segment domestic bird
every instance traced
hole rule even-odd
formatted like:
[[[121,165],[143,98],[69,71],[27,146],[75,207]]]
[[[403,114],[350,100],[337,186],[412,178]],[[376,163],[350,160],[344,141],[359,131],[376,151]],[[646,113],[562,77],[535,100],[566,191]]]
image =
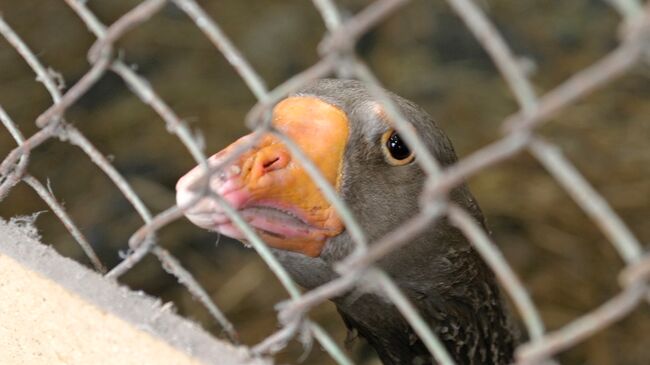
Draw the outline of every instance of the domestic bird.
[[[402,139],[383,108],[360,81],[322,78],[279,102],[273,109],[272,125],[294,141],[314,163],[347,205],[372,243],[418,213],[418,198],[427,177],[416,162],[418,158]],[[332,265],[348,256],[354,249],[354,243],[335,210],[281,140],[273,134],[263,135],[253,147],[234,159],[232,154],[251,142],[252,134],[243,137],[209,158],[209,164],[215,166],[232,159],[232,163],[210,178],[210,188],[238,211],[266,242],[297,283],[308,289],[315,288],[337,277]],[[439,219],[409,243],[387,255],[376,264],[392,278],[440,338],[457,364],[507,364],[511,362],[516,341],[509,316],[494,276],[460,231],[444,219]],[[384,364],[434,364],[435,360],[393,304],[380,293],[356,288],[333,300],[345,324],[368,341]],[[177,204],[183,206],[198,198],[197,203],[185,211],[186,217],[196,225],[241,240],[246,239],[213,198],[195,196],[201,192],[193,188],[203,175],[203,168],[197,165],[177,182]],[[392,93],[387,94],[426,144],[428,149],[443,167],[453,164],[457,158],[449,138],[420,106]],[[475,199],[464,184],[450,190],[449,199],[465,209],[485,228],[484,217]]]

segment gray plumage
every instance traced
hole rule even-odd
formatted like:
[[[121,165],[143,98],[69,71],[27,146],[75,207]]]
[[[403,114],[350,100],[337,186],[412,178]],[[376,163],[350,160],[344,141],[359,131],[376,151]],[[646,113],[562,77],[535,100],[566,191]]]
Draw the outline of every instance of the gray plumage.
[[[436,332],[458,364],[507,364],[511,362],[515,343],[511,324],[493,275],[462,234],[445,219],[440,219],[413,241],[382,259],[377,265],[391,276]],[[350,120],[350,136],[344,156],[341,195],[372,242],[381,237],[418,212],[418,198],[426,177],[416,162],[401,167],[387,164],[381,151],[381,135],[390,128],[372,108],[377,105],[362,84],[351,80],[320,80],[299,91],[296,95],[315,96],[343,110]],[[377,294],[355,290],[333,300],[346,325],[364,337],[377,352],[384,364],[431,364],[435,363],[426,349],[393,305]],[[353,242],[346,231],[329,241],[318,259],[285,251],[274,250],[297,282],[307,288],[314,288],[336,277],[331,266],[352,252]],[[424,140],[429,150],[444,167],[456,161],[456,154],[448,138],[427,113],[415,104],[391,93],[392,99]],[[451,200],[463,207],[485,228],[484,218],[474,198],[465,185],[454,188],[450,195]]]

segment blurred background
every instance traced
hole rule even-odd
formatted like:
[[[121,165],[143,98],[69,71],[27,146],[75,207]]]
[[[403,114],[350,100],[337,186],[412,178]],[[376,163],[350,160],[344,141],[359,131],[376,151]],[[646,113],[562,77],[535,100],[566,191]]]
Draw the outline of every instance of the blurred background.
[[[524,153],[468,181],[487,216],[494,238],[528,287],[549,329],[558,328],[610,298],[620,290],[616,278],[623,263],[603,235],[538,163]],[[360,40],[358,50],[387,88],[422,105],[449,134],[461,158],[502,136],[498,128],[504,117],[516,110],[516,103],[489,58],[444,1],[414,0]],[[650,243],[650,69],[639,67],[571,108],[542,128],[540,133],[557,143],[643,242]],[[242,119],[256,100],[232,68],[183,13],[169,5],[160,13],[125,36],[119,43],[122,58],[144,76],[177,113],[205,136],[208,154],[214,153],[247,132]],[[174,205],[174,186],[177,179],[195,164],[178,139],[168,133],[162,120],[127,88],[118,76],[109,73],[66,113],[66,119],[80,129],[113,163],[155,213]],[[598,60],[617,45],[618,16],[603,0],[552,1],[508,1],[484,0],[479,2],[518,55],[524,56],[539,93],[548,91],[574,73]],[[279,283],[251,249],[180,220],[160,230],[158,239],[190,270],[235,325],[245,345],[255,344],[277,329],[275,303],[288,298]],[[326,28],[309,0],[225,0],[201,2],[207,12],[215,19],[271,87],[318,61],[316,47]],[[28,172],[47,182],[109,267],[117,264],[130,236],[142,223],[130,205],[108,179],[78,148],[52,139],[33,152]],[[85,55],[95,39],[63,1],[27,0],[0,0],[0,13],[47,66],[60,73],[69,88],[90,68]],[[628,317],[559,356],[564,364],[647,364],[650,357],[650,315],[647,305],[641,305]],[[35,118],[51,104],[50,97],[18,53],[0,38],[0,102],[27,137],[36,132]],[[153,258],[147,258],[121,279],[127,285],[175,303],[177,310],[219,336],[220,332],[207,313]],[[49,208],[25,185],[20,183],[0,205],[1,218],[44,211],[36,221],[44,240],[63,254],[88,264],[84,255]],[[139,2],[130,0],[88,1],[89,6],[105,24],[111,23]],[[326,303],[311,314],[342,344],[346,331],[332,304]],[[351,356],[361,364],[378,364],[370,350],[359,341],[350,348]],[[304,350],[294,342],[278,358],[278,363],[297,363]],[[330,364],[334,362],[316,345],[303,363]],[[338,0],[339,6],[352,16],[371,1]],[[6,130],[0,127],[0,154],[2,158],[16,146]]]

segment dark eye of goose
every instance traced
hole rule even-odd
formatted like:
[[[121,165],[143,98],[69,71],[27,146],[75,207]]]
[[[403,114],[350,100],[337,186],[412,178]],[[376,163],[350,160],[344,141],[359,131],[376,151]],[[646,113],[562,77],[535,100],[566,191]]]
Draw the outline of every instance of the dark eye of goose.
[[[394,131],[387,131],[382,137],[382,149],[387,162],[395,166],[404,165],[409,163],[414,160],[414,155],[398,134]]]

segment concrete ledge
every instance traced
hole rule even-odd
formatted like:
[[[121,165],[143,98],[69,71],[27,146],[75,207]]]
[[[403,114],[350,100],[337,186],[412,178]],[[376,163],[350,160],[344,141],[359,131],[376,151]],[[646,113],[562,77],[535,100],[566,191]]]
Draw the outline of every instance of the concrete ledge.
[[[264,359],[251,358],[246,350],[215,339],[197,325],[176,315],[157,300],[119,285],[69,259],[62,257],[49,247],[41,243],[35,229],[28,223],[6,222],[0,218],[0,365],[25,364],[152,364],[169,365],[230,364],[262,365],[272,363]]]

